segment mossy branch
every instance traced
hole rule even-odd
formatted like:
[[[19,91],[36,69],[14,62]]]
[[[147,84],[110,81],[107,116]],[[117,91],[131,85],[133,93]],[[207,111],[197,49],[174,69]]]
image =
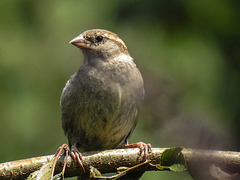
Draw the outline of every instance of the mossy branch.
[[[220,177],[234,177],[240,174],[240,152],[220,151],[216,151],[200,150],[180,148],[181,155],[184,161],[184,165],[193,177],[197,179],[208,179]],[[131,167],[141,163],[142,159],[139,155],[139,149],[117,149],[113,150],[109,150],[98,152],[91,152],[83,153],[83,163],[85,170],[85,174],[89,174],[90,170],[90,167],[94,167],[103,174],[106,173],[115,172],[119,171],[119,167]],[[50,161],[53,157],[54,155],[44,156],[2,163],[0,165],[0,179],[24,179],[28,177],[30,173],[39,170],[42,166]],[[165,159],[164,164],[160,163],[163,159],[162,155],[168,148],[152,148],[152,152],[148,156],[149,163],[147,163],[132,170],[135,171],[141,171],[164,170],[171,170],[170,165],[177,164],[180,162],[174,162],[174,158],[170,158],[170,160]],[[65,177],[70,177],[84,174],[81,168],[69,156],[67,167],[65,173]],[[64,156],[61,156],[57,164],[55,172],[56,174],[62,171]]]

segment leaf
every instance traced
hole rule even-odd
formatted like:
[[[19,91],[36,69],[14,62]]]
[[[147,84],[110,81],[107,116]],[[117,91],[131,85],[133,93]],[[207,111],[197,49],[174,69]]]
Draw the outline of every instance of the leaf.
[[[186,170],[185,165],[184,157],[183,156],[181,152],[183,148],[179,147],[175,147],[173,148],[167,149],[162,153],[161,160],[161,165],[160,165],[156,167],[160,170],[169,170],[175,172],[181,172]]]
[[[30,174],[28,178],[26,179],[29,180],[50,180],[51,178],[52,173],[53,169],[53,165],[56,158],[52,158],[49,162],[43,165],[40,170],[34,172]],[[61,177],[61,173],[56,175],[52,178],[55,179],[60,179]]]
[[[91,166],[90,167],[90,178],[98,178],[102,177],[101,172],[96,169],[95,167]]]
[[[174,164],[170,166],[160,166],[162,165],[157,166],[158,169],[162,171],[165,170],[169,170],[175,172],[182,172],[186,170],[185,166],[182,164]]]
[[[27,180],[35,180],[39,171],[40,170],[38,170],[33,172],[28,176]]]
[[[175,147],[173,148],[167,149],[162,153],[161,160],[161,165],[164,166],[170,166],[174,164],[185,164],[184,158],[181,152],[183,148],[181,147]]]
[[[185,165],[181,164],[174,164],[171,166],[169,166],[169,169],[174,172],[182,172],[186,170],[186,169]]]

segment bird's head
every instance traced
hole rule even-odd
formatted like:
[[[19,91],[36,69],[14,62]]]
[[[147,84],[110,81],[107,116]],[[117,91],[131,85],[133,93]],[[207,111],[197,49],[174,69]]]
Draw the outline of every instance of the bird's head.
[[[82,50],[84,57],[84,61],[90,61],[98,59],[101,60],[105,61],[109,61],[112,59],[121,55],[125,55],[129,56],[129,54],[127,48],[125,44],[116,34],[106,30],[100,29],[91,29],[93,30],[88,30],[82,33],[78,36],[71,40],[70,43],[79,48]]]

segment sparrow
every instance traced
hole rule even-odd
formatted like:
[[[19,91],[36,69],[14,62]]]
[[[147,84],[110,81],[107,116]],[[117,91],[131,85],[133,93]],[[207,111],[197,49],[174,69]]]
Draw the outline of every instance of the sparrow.
[[[81,50],[84,58],[83,63],[77,71],[71,76],[63,90],[60,102],[62,114],[62,127],[69,141],[70,153],[71,157],[78,162],[82,168],[82,157],[80,152],[111,149],[118,148],[132,148],[136,147],[140,148],[140,153],[144,152],[145,157],[151,149],[150,144],[146,144],[141,142],[132,144],[128,144],[128,140],[136,126],[138,117],[144,97],[144,82],[141,74],[129,53],[125,44],[115,33],[102,29],[94,29],[83,32],[69,42]]]

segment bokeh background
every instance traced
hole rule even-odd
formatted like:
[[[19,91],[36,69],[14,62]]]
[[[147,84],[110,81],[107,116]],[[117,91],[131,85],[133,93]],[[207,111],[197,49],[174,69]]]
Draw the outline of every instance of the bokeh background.
[[[181,0],[113,0],[91,1],[87,0],[77,1],[72,0],[62,1],[0,0],[0,140],[1,144],[0,153],[0,162],[2,162],[55,153],[58,146],[67,142],[61,127],[59,101],[62,89],[69,78],[78,68],[82,62],[82,54],[78,49],[68,44],[70,40],[85,30],[95,28],[102,28],[110,30],[116,33],[123,39],[141,72],[145,80],[146,97],[137,127],[132,136],[130,142],[142,141],[151,143],[153,147],[167,147],[180,146],[205,149],[233,150],[240,151],[239,137],[240,133],[240,11],[240,1],[230,0],[193,1]],[[141,179],[192,179],[187,173],[154,172],[147,172]]]

